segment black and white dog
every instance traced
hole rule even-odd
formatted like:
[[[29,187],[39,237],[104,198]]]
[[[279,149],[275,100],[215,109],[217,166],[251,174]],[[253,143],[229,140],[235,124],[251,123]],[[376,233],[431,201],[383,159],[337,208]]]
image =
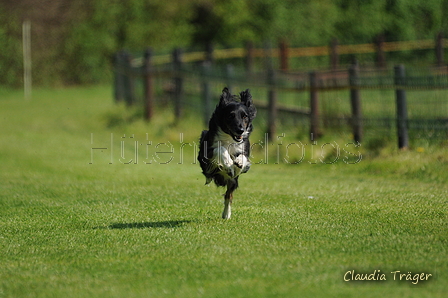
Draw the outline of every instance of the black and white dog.
[[[224,88],[219,102],[209,122],[209,130],[203,130],[200,140],[200,148],[198,158],[199,163],[206,178],[206,185],[213,180],[217,186],[226,186],[227,188],[225,195],[223,218],[228,220],[231,216],[231,207],[233,196],[233,192],[238,188],[238,179],[239,175],[248,171],[251,165],[249,160],[250,150],[249,136],[253,130],[252,122],[256,115],[256,109],[252,101],[252,97],[249,90],[240,92],[240,101],[236,95],[231,95],[228,89]]]

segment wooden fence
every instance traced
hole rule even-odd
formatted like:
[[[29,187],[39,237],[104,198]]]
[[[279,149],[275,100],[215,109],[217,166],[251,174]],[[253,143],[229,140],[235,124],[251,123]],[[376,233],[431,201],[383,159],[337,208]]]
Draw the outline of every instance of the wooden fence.
[[[201,104],[205,122],[209,118],[213,107],[210,83],[216,81],[225,82],[227,86],[236,83],[255,88],[264,88],[268,90],[267,101],[257,103],[258,107],[267,111],[267,132],[270,137],[275,135],[278,112],[286,112],[292,115],[306,116],[309,120],[309,131],[312,137],[316,138],[322,135],[321,125],[323,116],[320,112],[319,93],[338,90],[348,90],[350,95],[351,115],[349,121],[355,142],[361,142],[363,138],[364,123],[369,116],[363,115],[361,94],[363,89],[395,89],[396,114],[395,119],[399,148],[406,148],[409,144],[408,129],[411,119],[407,115],[406,90],[425,90],[448,89],[448,70],[444,62],[444,49],[448,43],[440,33],[435,40],[396,42],[385,42],[381,37],[374,44],[348,45],[339,45],[337,40],[333,40],[328,47],[290,48],[282,41],[277,49],[272,49],[268,46],[257,50],[250,42],[243,48],[216,50],[210,47],[208,52],[183,53],[181,49],[175,49],[171,55],[154,56],[149,48],[141,58],[132,58],[128,53],[121,51],[115,55],[115,97],[117,101],[123,100],[131,105],[137,102],[137,79],[142,81],[144,111],[145,119],[150,120],[154,113],[155,103],[155,94],[154,81],[158,78],[164,78],[171,82],[165,91],[170,92],[176,120],[182,117],[182,110],[185,105],[185,80],[195,80],[200,83]],[[435,65],[431,66],[425,75],[406,76],[404,65],[395,65],[393,73],[386,68],[385,52],[417,50],[433,49],[435,53]],[[329,70],[307,72],[290,70],[288,65],[291,58],[306,56],[330,56]],[[361,69],[356,61],[346,69],[340,67],[339,62],[340,54],[376,53],[376,69]],[[285,92],[309,92],[309,106],[302,107],[281,104],[278,99],[278,93]],[[232,65],[226,65],[224,72],[217,72],[213,65],[215,61],[230,58],[244,58],[245,69],[236,73]],[[437,121],[436,129],[443,131],[444,138],[448,129],[448,114]],[[265,71],[255,72],[253,66],[254,58],[263,58]],[[273,58],[279,58],[279,67],[275,67]]]
[[[331,69],[337,68],[339,64],[339,55],[345,55],[368,54],[375,53],[377,58],[377,65],[384,67],[386,62],[385,53],[390,52],[420,50],[434,49],[435,53],[437,66],[444,66],[444,49],[448,44],[448,39],[443,38],[443,34],[439,33],[435,40],[402,41],[394,42],[385,42],[382,35],[378,36],[375,43],[360,44],[352,45],[340,45],[337,39],[333,39],[329,46],[308,47],[290,48],[285,41],[281,41],[278,48],[272,49],[262,48],[258,49],[254,47],[253,43],[248,42],[245,47],[228,49],[213,49],[213,47],[209,47],[208,51],[184,53],[181,58],[183,63],[188,63],[214,59],[218,60],[222,59],[241,58],[245,58],[249,63],[248,68],[251,68],[251,63],[254,58],[263,58],[267,56],[274,58],[278,57],[281,62],[280,70],[287,70],[288,62],[289,58],[304,57],[327,56],[331,55]],[[168,64],[172,62],[172,54],[153,56],[151,64],[156,65]],[[133,65],[143,65],[144,57],[133,59]]]

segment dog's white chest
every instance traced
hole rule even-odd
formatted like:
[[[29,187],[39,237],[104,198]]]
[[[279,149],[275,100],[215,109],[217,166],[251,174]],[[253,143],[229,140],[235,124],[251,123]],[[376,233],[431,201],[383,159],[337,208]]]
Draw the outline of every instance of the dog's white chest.
[[[220,129],[214,138],[212,146],[213,150],[213,156],[209,165],[211,173],[217,167],[223,176],[230,178],[234,178],[238,176],[243,172],[246,172],[250,163],[248,159],[244,154],[244,142],[235,142],[231,136],[225,133]]]
[[[219,129],[216,136],[215,136],[213,144],[213,148],[215,148],[224,147],[228,153],[233,159],[244,152],[244,142],[236,143],[233,139],[229,134],[227,134],[220,129]]]

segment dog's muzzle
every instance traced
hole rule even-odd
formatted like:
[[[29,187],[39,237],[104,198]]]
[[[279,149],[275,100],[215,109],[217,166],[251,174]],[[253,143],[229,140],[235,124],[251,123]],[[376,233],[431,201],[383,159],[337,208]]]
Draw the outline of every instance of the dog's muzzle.
[[[232,135],[232,139],[233,138],[235,142],[239,143],[243,141],[243,135],[235,136],[237,135]]]

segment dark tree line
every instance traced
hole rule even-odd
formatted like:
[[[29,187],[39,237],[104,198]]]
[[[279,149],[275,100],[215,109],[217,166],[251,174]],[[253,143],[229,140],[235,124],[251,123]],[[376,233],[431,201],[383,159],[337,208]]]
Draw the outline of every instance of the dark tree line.
[[[382,33],[387,41],[431,39],[440,31],[448,33],[448,0],[417,0],[413,1],[399,0],[322,0],[316,1],[294,0],[151,0],[82,0],[78,1],[62,0],[1,0],[0,5],[0,84],[21,85],[22,62],[21,51],[21,25],[24,20],[32,21],[33,76],[35,82],[47,84],[62,83],[74,84],[98,82],[105,79],[110,71],[112,53],[123,48],[138,51],[150,46],[157,52],[169,52],[174,46],[201,50],[209,43],[227,47],[240,46],[247,41],[258,43],[268,40],[275,42],[281,39],[287,40],[291,46],[311,46],[326,45],[336,36],[341,44],[372,42],[376,36]]]

